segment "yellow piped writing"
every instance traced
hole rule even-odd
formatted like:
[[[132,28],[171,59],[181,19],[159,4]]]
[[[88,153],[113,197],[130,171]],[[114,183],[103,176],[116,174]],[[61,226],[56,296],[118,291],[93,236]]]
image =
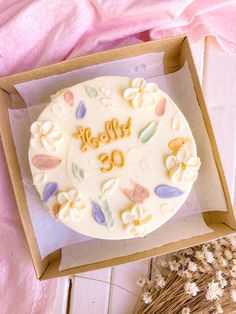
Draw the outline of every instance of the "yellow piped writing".
[[[115,118],[110,121],[106,121],[105,124],[105,130],[104,132],[99,134],[97,138],[92,136],[92,129],[81,126],[78,127],[77,133],[73,134],[74,138],[82,141],[81,150],[82,152],[86,152],[90,149],[95,149],[99,148],[100,144],[108,144],[112,141],[114,142],[118,140],[123,138],[128,137],[131,135],[131,131],[132,121],[131,117],[129,117],[127,123],[128,124],[122,125],[121,126],[119,120]]]
[[[111,155],[110,155],[106,153],[102,154],[99,156],[99,160],[107,167],[105,168],[103,167],[99,169],[104,173],[109,172],[110,172],[114,167],[121,168],[125,165],[125,160],[126,160],[124,152],[120,150],[117,150],[113,151]]]

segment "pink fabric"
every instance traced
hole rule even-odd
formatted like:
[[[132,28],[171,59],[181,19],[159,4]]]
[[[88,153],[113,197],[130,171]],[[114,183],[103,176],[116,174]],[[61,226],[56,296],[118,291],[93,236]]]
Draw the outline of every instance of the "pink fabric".
[[[0,141],[0,226],[0,301],[1,307],[0,312],[3,314],[14,314],[18,313],[31,314],[39,314],[50,313],[52,308],[56,290],[57,280],[52,280],[45,282],[40,282],[35,279],[35,274],[31,259],[30,254],[21,223],[10,181],[5,158],[3,152],[1,140]]]
[[[187,34],[193,44],[207,34],[215,35],[223,48],[231,52],[236,52],[236,27],[234,27],[236,18],[236,1],[224,0],[180,0],[144,0],[140,1],[130,0],[86,0],[82,1],[74,0],[41,0],[37,1],[25,0],[18,1],[14,0],[0,0],[0,75],[6,75],[39,66],[48,64],[68,58],[110,48],[119,45],[127,44],[142,40],[156,39],[181,34]]]
[[[80,55],[124,45],[181,34],[187,34],[191,42],[195,43],[204,36],[211,34],[216,36],[221,46],[227,51],[236,52],[236,27],[234,27],[236,18],[236,1],[208,0],[168,0],[144,0],[140,1],[132,0],[69,0],[40,0],[36,1],[26,0],[0,0],[0,76],[7,75]],[[35,280],[34,272],[15,202],[1,145],[0,146],[0,276],[0,287],[1,313],[5,314],[22,313],[31,313],[36,314],[51,313],[56,290],[57,280],[53,280],[41,283]]]

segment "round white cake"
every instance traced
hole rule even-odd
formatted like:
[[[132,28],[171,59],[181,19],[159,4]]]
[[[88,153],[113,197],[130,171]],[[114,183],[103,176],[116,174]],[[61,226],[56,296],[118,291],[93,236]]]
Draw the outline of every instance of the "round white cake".
[[[31,136],[29,148],[29,161],[34,183],[46,208],[50,214],[73,230],[91,237],[105,239],[124,239],[144,236],[158,228],[174,215],[188,197],[193,183],[197,178],[200,160],[197,156],[196,145],[190,127],[184,116],[173,101],[153,83],[146,82],[143,78],[132,79],[125,77],[109,76],[111,77],[99,77],[62,90],[52,97],[51,101],[31,127]]]

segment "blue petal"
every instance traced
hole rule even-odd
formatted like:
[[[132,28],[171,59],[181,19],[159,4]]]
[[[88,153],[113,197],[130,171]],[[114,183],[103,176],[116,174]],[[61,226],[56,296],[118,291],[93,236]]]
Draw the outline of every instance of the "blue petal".
[[[154,190],[155,194],[159,197],[163,199],[168,199],[180,196],[180,195],[184,194],[184,191],[181,190],[175,187],[174,187],[167,185],[158,185]]]
[[[80,102],[77,109],[76,114],[76,119],[83,119],[86,113],[86,107],[83,101],[80,101]]]
[[[105,224],[106,222],[105,217],[103,213],[99,204],[94,201],[91,201],[92,207],[93,216],[97,223],[101,224]]]
[[[57,183],[53,182],[48,182],[50,183],[47,183],[44,189],[43,196],[43,202],[47,202],[50,198],[54,196],[58,190],[58,186]]]

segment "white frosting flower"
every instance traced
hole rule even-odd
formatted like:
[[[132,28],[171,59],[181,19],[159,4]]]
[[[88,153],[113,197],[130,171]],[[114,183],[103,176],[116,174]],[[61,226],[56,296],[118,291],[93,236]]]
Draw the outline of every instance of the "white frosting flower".
[[[169,175],[171,179],[174,183],[179,183],[194,182],[196,179],[198,175],[198,171],[201,164],[200,160],[198,157],[188,156],[188,154],[183,150],[179,150],[176,155],[170,155],[166,160],[166,166],[169,171]]]
[[[85,203],[82,199],[81,195],[81,193],[74,189],[67,192],[60,192],[57,197],[59,204],[60,204],[59,219],[65,221],[71,218],[72,220],[76,220],[80,219],[83,213],[83,212],[86,208],[87,207]]]
[[[57,126],[54,122],[50,121],[42,122],[44,121],[35,121],[31,126],[31,133],[32,135],[30,143],[33,148],[38,149],[44,148],[46,151],[51,152],[55,152],[59,143],[63,136],[61,132],[59,131]]]
[[[142,78],[137,78],[133,80],[132,81],[132,87],[130,88],[125,89],[124,94],[124,98],[129,101],[132,106],[136,109],[140,109],[144,107],[146,105],[150,106],[154,106],[157,102],[159,100],[158,93],[158,88],[156,84],[152,83],[146,83],[146,81]]]
[[[148,222],[152,219],[152,215],[145,210],[141,205],[134,205],[134,206],[130,208],[122,213],[122,222],[124,223],[126,230],[127,233],[132,235],[135,236],[141,236],[139,237],[145,236],[147,229],[146,231],[146,226]]]

